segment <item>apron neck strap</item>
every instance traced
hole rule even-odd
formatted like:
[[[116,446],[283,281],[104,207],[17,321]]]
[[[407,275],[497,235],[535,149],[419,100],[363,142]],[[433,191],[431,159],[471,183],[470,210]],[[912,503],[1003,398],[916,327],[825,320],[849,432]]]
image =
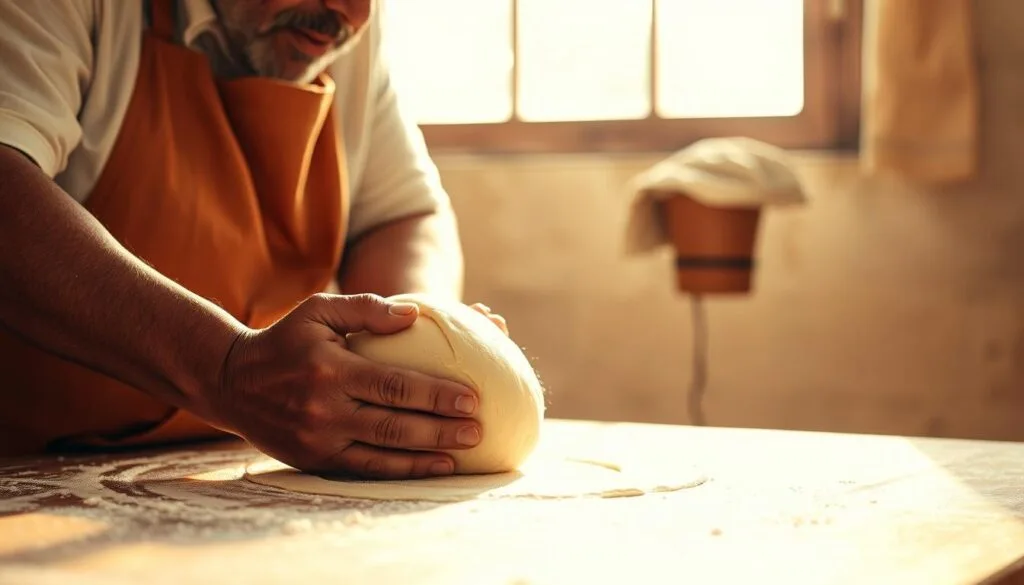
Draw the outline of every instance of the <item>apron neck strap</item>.
[[[154,34],[163,39],[169,41],[173,41],[175,36],[175,7],[177,0],[150,0],[150,9],[151,27]]]

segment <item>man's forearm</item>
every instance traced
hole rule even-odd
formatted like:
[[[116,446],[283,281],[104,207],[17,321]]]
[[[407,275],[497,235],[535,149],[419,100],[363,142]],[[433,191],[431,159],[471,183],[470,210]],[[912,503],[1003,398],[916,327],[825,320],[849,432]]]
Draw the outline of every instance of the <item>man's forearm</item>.
[[[221,363],[233,341],[245,328],[224,311],[164,277],[124,249],[99,222],[17,151],[0,145],[0,233],[4,234],[0,254],[0,325],[36,346],[124,381],[180,407],[189,407],[192,398],[216,382]]]
[[[391,222],[373,229],[349,245],[339,277],[341,290],[346,294],[373,293],[385,296],[402,293],[419,292],[461,300],[463,281],[463,259],[455,215],[448,209],[431,214],[414,216]]]

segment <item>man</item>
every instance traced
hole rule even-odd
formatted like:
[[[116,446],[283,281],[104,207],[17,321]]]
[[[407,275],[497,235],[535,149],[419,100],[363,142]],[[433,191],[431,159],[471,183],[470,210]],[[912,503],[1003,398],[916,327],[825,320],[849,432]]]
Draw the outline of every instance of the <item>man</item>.
[[[480,440],[476,389],[368,362],[345,350],[344,334],[361,329],[388,335],[412,324],[416,307],[386,302],[381,296],[417,291],[457,298],[461,293],[461,254],[453,213],[416,128],[401,114],[382,62],[378,6],[370,0],[0,0],[0,320],[6,332],[0,338],[0,455],[65,448],[134,446],[238,434],[274,457],[306,470],[401,478],[453,473],[453,460],[441,450],[470,448]]]

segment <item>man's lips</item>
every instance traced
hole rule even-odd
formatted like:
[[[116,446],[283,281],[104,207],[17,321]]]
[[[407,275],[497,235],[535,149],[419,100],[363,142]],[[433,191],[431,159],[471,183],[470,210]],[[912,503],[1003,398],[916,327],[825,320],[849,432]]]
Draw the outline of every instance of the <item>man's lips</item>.
[[[333,43],[335,39],[331,36],[315,30],[310,29],[296,28],[295,31],[309,38],[311,41],[323,44]]]
[[[333,47],[335,43],[335,38],[311,29],[288,28],[281,31],[287,35],[294,46],[303,53],[311,57],[320,57]]]

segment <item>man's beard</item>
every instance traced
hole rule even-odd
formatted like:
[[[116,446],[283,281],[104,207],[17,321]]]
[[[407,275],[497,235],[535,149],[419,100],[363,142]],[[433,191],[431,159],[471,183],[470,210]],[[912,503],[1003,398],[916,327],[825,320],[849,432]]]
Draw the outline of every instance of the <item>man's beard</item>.
[[[341,47],[352,36],[350,32],[335,42],[334,47],[317,58],[312,58],[293,48],[284,49],[291,51],[289,56],[291,63],[302,62],[307,64],[302,74],[297,78],[285,70],[285,64],[279,48],[274,45],[271,39],[259,37],[250,42],[246,47],[243,54],[246,66],[250,73],[257,76],[274,78],[301,83],[309,83],[327,67],[336,57]]]
[[[286,10],[276,16],[272,23],[259,29],[257,23],[246,22],[238,15],[227,14],[222,16],[232,44],[242,49],[236,54],[246,74],[280,79],[302,83],[309,83],[326,68],[336,57],[341,47],[353,37],[355,31],[352,26],[337,14],[330,11],[311,12],[296,10]],[[332,47],[319,57],[313,58],[292,47],[282,47],[280,43],[275,43],[275,34],[289,29],[310,30],[332,38]],[[301,71],[296,71],[296,64],[302,64]]]

